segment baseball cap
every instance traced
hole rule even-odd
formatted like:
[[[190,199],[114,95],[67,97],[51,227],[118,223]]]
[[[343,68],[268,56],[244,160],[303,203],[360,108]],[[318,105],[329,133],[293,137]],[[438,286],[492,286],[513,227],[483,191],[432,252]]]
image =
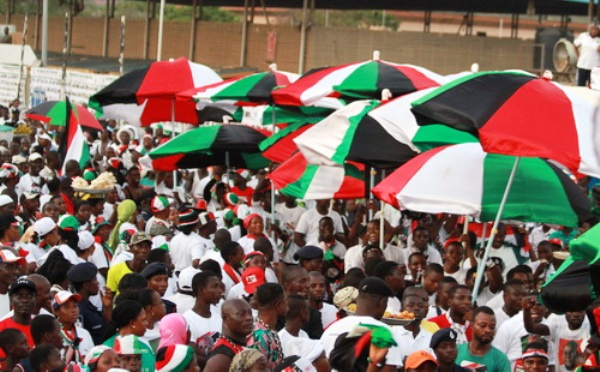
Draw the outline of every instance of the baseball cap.
[[[79,240],[78,243],[78,248],[81,250],[85,250],[89,248],[95,243],[95,239],[93,235],[88,231],[83,231],[78,233]]]
[[[244,270],[242,274],[242,281],[245,291],[249,294],[254,294],[258,287],[266,282],[265,277],[265,273],[260,267],[251,267]]]
[[[359,287],[359,292],[367,293],[377,295],[389,297],[394,296],[392,291],[386,282],[379,278],[375,277],[367,277],[360,282]]]
[[[557,238],[548,239],[549,243],[554,244],[562,248],[563,246],[563,241],[561,239]]]
[[[80,225],[78,221],[74,216],[68,215],[60,219],[58,224],[59,228],[63,230],[67,230],[78,231],[80,227]]]
[[[24,258],[19,256],[15,253],[14,253],[12,249],[5,248],[1,248],[3,249],[0,249],[0,263],[17,263],[21,264],[25,263],[25,259]]]
[[[23,192],[24,197],[29,200],[34,199],[40,197],[40,193],[35,190],[33,190],[29,192]]]
[[[150,205],[152,213],[155,213],[160,212],[168,208],[174,201],[174,200],[162,195],[158,195],[160,196],[155,196],[152,200]]]
[[[29,161],[31,162],[39,159],[43,159],[42,155],[41,154],[37,152],[34,152],[29,155]]]
[[[6,205],[15,203],[13,199],[9,196],[5,194],[1,194],[3,195],[0,195],[0,207],[6,206]]]
[[[71,283],[82,283],[90,281],[97,276],[98,269],[94,264],[90,262],[84,262],[73,266],[69,269],[67,273],[67,277]]]
[[[438,363],[435,357],[429,353],[423,350],[419,350],[409,355],[405,362],[405,369],[412,368],[418,368],[424,363],[429,361],[434,363],[438,367]]]
[[[43,217],[35,222],[34,227],[34,232],[36,233],[38,237],[42,237],[46,235],[52,231],[57,227],[56,223],[49,217]]]
[[[207,209],[207,204],[205,200],[203,199],[198,199],[195,205],[194,209],[198,210],[199,211],[206,211]]]
[[[33,293],[37,293],[37,290],[35,284],[29,280],[25,278],[20,278],[10,286],[9,291],[9,296],[10,296],[15,293],[18,289],[25,288],[30,289]]]
[[[115,352],[120,355],[135,355],[144,354],[148,352],[148,348],[144,344],[142,340],[136,335],[131,334],[124,336],[118,336],[115,338],[114,347]]]
[[[135,245],[146,241],[152,244],[152,240],[151,237],[143,232],[137,232],[132,236],[131,240],[130,245]]]
[[[239,201],[239,197],[235,194],[231,192],[227,193],[223,196],[223,199],[226,204],[231,207],[237,205]]]
[[[321,258],[321,260],[324,256],[324,253],[322,249],[318,247],[310,245],[308,245],[298,249],[296,253],[294,255],[294,259],[297,260],[309,260]]]
[[[27,158],[23,156],[19,155],[13,155],[12,158],[12,163],[17,165],[20,164],[25,163],[27,162]]]
[[[78,302],[81,301],[81,297],[79,294],[75,294],[69,291],[68,291],[62,290],[64,291],[59,291],[54,295],[53,300],[53,308],[56,309],[61,306],[63,305],[71,299],[75,299],[77,303]]]
[[[178,280],[178,284],[179,290],[188,292],[192,292],[192,282],[195,275],[201,271],[191,266],[184,269],[179,273]]]
[[[455,342],[456,344],[457,338],[457,332],[450,328],[443,328],[434,333],[430,341],[430,348],[435,349],[440,343],[445,342]]]
[[[211,212],[203,212],[199,214],[200,225],[203,226],[207,224],[212,221],[215,221],[215,217],[213,213]]]

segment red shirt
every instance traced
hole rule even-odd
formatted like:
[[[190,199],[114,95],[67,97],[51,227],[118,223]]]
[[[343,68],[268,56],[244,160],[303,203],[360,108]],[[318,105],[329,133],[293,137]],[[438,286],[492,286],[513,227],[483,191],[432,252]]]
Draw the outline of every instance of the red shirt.
[[[17,323],[11,318],[7,318],[7,319],[0,321],[0,331],[10,328],[13,328],[19,330],[23,333],[24,333],[27,339],[28,344],[32,348],[34,347],[34,343],[33,339],[31,335],[31,329],[30,325],[22,325]]]

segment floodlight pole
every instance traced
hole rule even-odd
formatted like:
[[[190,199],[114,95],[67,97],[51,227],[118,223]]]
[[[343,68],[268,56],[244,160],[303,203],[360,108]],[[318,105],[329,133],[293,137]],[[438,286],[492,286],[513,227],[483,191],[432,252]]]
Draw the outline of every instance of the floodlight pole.
[[[159,17],[158,39],[157,52],[157,56],[156,60],[161,62],[162,54],[162,48],[163,30],[164,16],[164,12],[166,0],[161,0],[160,4]]]

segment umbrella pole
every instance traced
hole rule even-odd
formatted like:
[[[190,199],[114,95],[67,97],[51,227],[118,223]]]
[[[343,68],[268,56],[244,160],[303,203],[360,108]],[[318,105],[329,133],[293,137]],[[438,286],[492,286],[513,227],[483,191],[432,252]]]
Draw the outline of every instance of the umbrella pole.
[[[463,226],[463,231],[462,233],[463,235],[468,234],[469,218],[468,214],[463,217],[465,218]],[[464,241],[463,243],[463,247],[465,247],[466,243]]]
[[[369,173],[370,173],[369,177],[368,200],[373,200],[374,197],[372,193],[372,189],[374,186],[376,170],[370,167],[369,168]],[[373,211],[370,207],[369,210],[369,221],[373,219]],[[368,207],[368,202],[367,205]]]
[[[379,240],[380,244],[379,247],[383,250],[385,246],[384,236],[384,232],[385,224],[384,225],[385,220],[384,215],[384,211],[385,203],[382,201],[380,201],[380,235]],[[382,169],[382,181],[385,177],[385,171],[386,170]]]
[[[475,283],[473,291],[473,302],[475,302],[477,297],[478,292],[480,287],[487,261],[494,238],[497,233],[497,229],[510,191],[518,165],[520,157],[516,157],[515,161],[508,180],[507,185],[497,212],[491,231],[490,237],[486,245],[484,255],[478,266],[477,274]]]
[[[175,136],[175,98],[174,96],[171,100],[171,118],[172,134],[172,138],[176,137]],[[177,183],[177,170],[174,170],[173,173],[173,189],[172,187],[173,192],[175,192]],[[184,197],[182,194],[182,198]]]

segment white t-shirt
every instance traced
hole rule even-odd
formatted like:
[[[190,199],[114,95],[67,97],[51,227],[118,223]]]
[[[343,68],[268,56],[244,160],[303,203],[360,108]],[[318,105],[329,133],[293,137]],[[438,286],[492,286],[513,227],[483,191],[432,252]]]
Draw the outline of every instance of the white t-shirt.
[[[554,357],[557,362],[555,369],[558,372],[562,372],[573,371],[566,369],[565,364],[564,349],[568,343],[573,342],[577,343],[580,354],[584,350],[590,337],[590,324],[587,318],[584,315],[584,321],[579,329],[573,330],[569,329],[567,321],[564,315],[551,314],[547,319],[547,325],[550,330],[550,336],[556,352]]]
[[[293,208],[288,208],[284,203],[276,204],[275,210],[280,218],[279,225],[282,231],[286,231],[290,238],[289,246],[285,252],[281,256],[283,262],[295,264],[298,262],[293,257],[299,247],[293,242],[293,237],[295,229],[300,218],[306,209],[297,205]]]
[[[419,350],[424,350],[432,354],[433,354],[433,350],[429,346],[433,334],[421,328],[416,337],[413,337],[413,333],[402,326],[393,326],[392,329],[394,338],[399,345],[391,348],[390,349],[388,354],[393,353],[399,354],[401,359],[402,360],[412,353]]]
[[[394,313],[399,313],[401,309],[401,303],[399,299],[397,297],[393,296],[394,297],[388,297],[387,307],[386,310],[391,312]]]
[[[328,216],[332,218],[334,225],[334,233],[343,233],[344,231],[341,216],[336,212],[331,210],[329,214],[321,215],[316,208],[312,208],[302,214],[297,224],[295,231],[304,235],[304,239],[306,242],[311,241],[317,241],[319,232],[318,231],[319,223],[322,218]]]
[[[498,331],[498,330],[502,324],[511,318],[503,309],[502,307],[498,309],[494,309],[494,311],[496,319],[496,331]]]
[[[183,314],[189,310],[191,310],[195,304],[195,298],[191,295],[183,294],[178,292],[173,295],[167,298],[166,299],[176,304],[177,311],[179,314]]]
[[[362,252],[365,247],[359,244],[352,247],[348,249],[344,257],[344,270],[346,273],[352,268],[356,267],[364,269],[364,262],[362,256]]]
[[[507,356],[511,364],[511,370],[514,370],[516,362],[522,358],[522,339],[528,336],[529,334],[525,328],[523,318],[523,313],[521,311],[510,319],[506,320],[498,330],[491,344]],[[549,343],[549,348],[548,353],[550,357],[549,365],[554,365],[554,349],[552,343]],[[543,318],[542,323],[547,325],[547,320]]]
[[[183,314],[183,315],[189,327],[191,334],[191,341],[197,344],[199,339],[206,335],[211,335],[222,332],[222,318],[221,313],[217,307],[211,305],[210,309],[211,311],[211,318],[205,318],[190,309]]]
[[[91,256],[89,257],[88,261],[94,264],[98,269],[107,268],[109,267],[109,263],[106,256],[104,252],[104,249],[101,244],[97,243],[94,244],[95,248]]]
[[[323,329],[325,329],[331,324],[336,321],[337,317],[338,309],[334,306],[328,303],[324,302],[322,308],[319,310],[321,314]]]
[[[444,271],[444,276],[453,277],[458,283],[459,284],[465,284],[466,275],[468,270],[463,268],[459,268],[456,272],[453,273],[449,273]]]
[[[314,362],[324,351],[322,340],[316,340],[310,339],[305,331],[301,330],[300,329],[297,337],[292,335],[284,328],[277,333],[281,342],[284,355],[286,357],[297,355],[302,356],[309,360],[310,362]]]
[[[227,294],[227,300],[232,299],[239,299],[243,297],[247,297],[249,295],[245,290],[242,282],[240,282],[231,287],[231,288]]]
[[[325,352],[327,357],[329,357],[337,339],[342,333],[350,332],[354,327],[361,323],[364,324],[370,324],[380,326],[387,328],[393,333],[392,329],[387,325],[369,316],[358,316],[352,315],[338,320],[330,325],[324,332],[321,338],[323,342]],[[402,366],[402,359],[399,352],[393,352],[389,351],[385,360],[387,365]]]
[[[188,235],[181,233],[174,236],[170,243],[169,249],[173,264],[175,265],[175,271],[180,271],[192,265],[193,260],[196,259],[200,260],[203,256],[206,250],[205,242],[202,239],[197,233],[193,232]]]
[[[513,268],[519,264],[516,256],[514,251],[511,247],[507,246],[502,247],[497,249],[492,247],[490,249],[489,257],[496,257],[501,258],[504,264],[503,276],[505,276],[508,271]]]
[[[600,53],[597,48],[600,44],[600,37],[592,38],[588,32],[584,32],[579,35],[574,41],[574,45],[579,48],[579,57],[577,63],[577,67],[583,69],[590,70],[595,67],[600,66]]]
[[[443,265],[442,257],[439,251],[432,245],[428,243],[425,253],[427,263],[435,263]],[[408,248],[406,248],[404,252],[405,265],[408,266],[408,261],[411,254],[417,252],[422,252],[417,248],[416,248],[410,243]],[[412,233],[408,238],[408,242],[412,242]]]
[[[4,318],[10,311],[10,301],[9,297],[8,292],[5,294],[0,294],[0,318]]]
[[[213,247],[209,249],[208,248],[200,261],[200,263],[202,263],[210,259],[215,261],[218,262],[221,267],[225,264],[225,262],[221,255],[220,251],[217,251],[214,246],[213,242]]]

